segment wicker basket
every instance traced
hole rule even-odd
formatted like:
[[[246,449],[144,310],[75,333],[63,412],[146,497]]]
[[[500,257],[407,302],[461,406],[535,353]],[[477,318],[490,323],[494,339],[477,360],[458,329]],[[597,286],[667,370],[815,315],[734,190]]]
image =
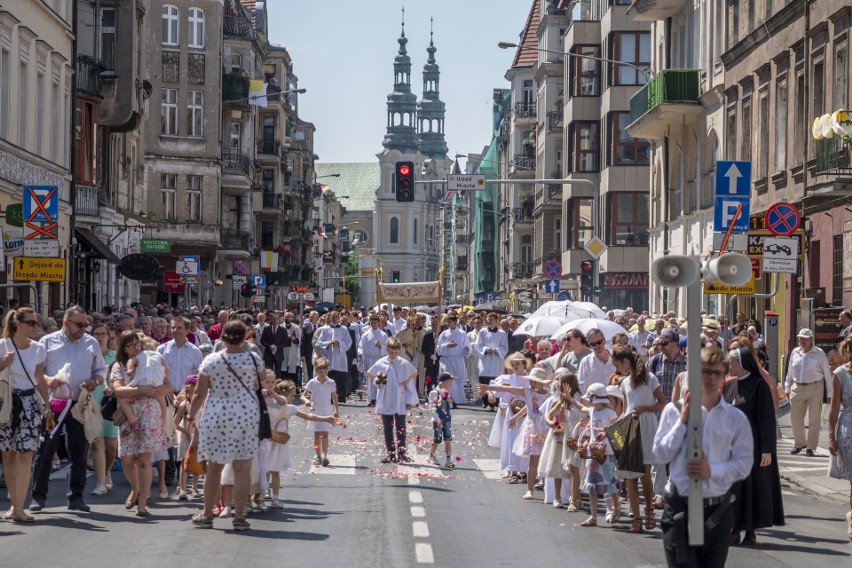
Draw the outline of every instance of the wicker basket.
[[[595,459],[599,459],[603,458],[606,454],[606,445],[602,443],[593,443],[589,444],[588,448],[591,458]]]
[[[574,451],[578,451],[578,439],[575,437],[571,437],[566,439],[566,444],[570,450]]]
[[[272,430],[271,441],[281,444],[288,444],[290,437],[289,433],[276,431]]]
[[[561,426],[557,428],[553,428],[552,431],[554,436],[560,436],[564,435],[565,431],[565,429]]]

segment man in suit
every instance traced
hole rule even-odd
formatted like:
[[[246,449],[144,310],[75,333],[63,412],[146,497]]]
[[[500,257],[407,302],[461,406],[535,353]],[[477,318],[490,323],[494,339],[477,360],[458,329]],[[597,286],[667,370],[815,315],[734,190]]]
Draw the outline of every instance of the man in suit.
[[[293,314],[290,312],[285,312],[284,319],[282,327],[285,333],[285,339],[283,343],[283,353],[281,366],[283,375],[283,378],[293,381],[297,386],[297,388],[301,388],[301,383],[299,375],[301,348],[301,339],[302,333],[301,329],[293,320]]]
[[[441,321],[441,316],[436,315],[431,318],[431,329],[424,334],[421,345],[421,350],[423,355],[424,365],[423,395],[426,396],[433,386],[437,386],[437,379],[439,370],[440,358],[437,354],[437,348],[438,338],[442,332]]]
[[[282,379],[282,364],[285,354],[284,345],[287,338],[287,332],[283,326],[279,325],[279,318],[278,314],[274,312],[270,312],[267,318],[270,324],[261,332],[260,342],[264,349],[263,357],[266,368],[273,370],[276,378]]]
[[[306,375],[304,382],[307,383],[313,376],[313,361],[314,347],[313,343],[314,335],[319,326],[318,325],[319,315],[317,311],[310,311],[304,319],[302,326],[301,357],[305,364]]]

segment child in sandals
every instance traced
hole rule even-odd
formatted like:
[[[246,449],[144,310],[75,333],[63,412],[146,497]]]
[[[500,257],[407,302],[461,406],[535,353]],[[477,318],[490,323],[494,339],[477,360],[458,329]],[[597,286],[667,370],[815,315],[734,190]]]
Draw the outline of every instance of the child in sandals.
[[[126,386],[134,387],[145,386],[160,387],[169,376],[169,370],[162,355],[157,352],[158,342],[152,338],[142,339],[144,350],[140,351],[138,355],[129,359],[127,365],[127,375],[132,379]],[[130,427],[125,430],[125,434],[139,429],[138,420],[133,411],[130,399],[118,397],[118,403],[126,417]],[[165,424],[166,416],[166,404],[165,395],[160,393],[155,396],[161,408],[161,414]]]
[[[435,455],[437,449],[442,440],[445,444],[446,456],[446,468],[455,468],[451,454],[452,435],[451,418],[451,408],[454,403],[449,391],[453,378],[449,373],[442,373],[438,379],[438,387],[429,392],[429,399],[430,407],[434,409],[433,424],[433,442],[430,449],[429,463],[438,465],[438,461]]]

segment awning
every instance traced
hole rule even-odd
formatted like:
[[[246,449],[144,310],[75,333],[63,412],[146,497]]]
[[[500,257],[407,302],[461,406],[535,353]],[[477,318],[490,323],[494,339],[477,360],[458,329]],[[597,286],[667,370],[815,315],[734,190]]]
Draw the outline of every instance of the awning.
[[[77,228],[75,231],[77,238],[81,240],[90,250],[94,252],[97,257],[102,258],[111,263],[116,264],[120,264],[120,259],[111,251],[109,247],[94,234],[90,230],[82,228]]]

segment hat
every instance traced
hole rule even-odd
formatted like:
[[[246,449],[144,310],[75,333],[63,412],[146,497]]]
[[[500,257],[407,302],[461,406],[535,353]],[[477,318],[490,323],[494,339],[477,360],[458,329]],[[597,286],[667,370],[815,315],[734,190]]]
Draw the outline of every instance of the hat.
[[[715,321],[707,321],[702,327],[705,329],[715,331],[719,331],[719,323]]]
[[[213,348],[213,345],[209,343],[204,343],[199,346],[200,350],[204,352],[212,352]]]
[[[751,331],[757,332],[757,331],[756,327],[752,325],[753,326],[749,326],[747,329],[748,332],[753,332]],[[811,333],[810,337],[812,337],[812,333],[811,330],[804,329],[801,331],[807,331]]]
[[[625,399],[623,391],[617,386],[613,385],[609,385],[605,387],[607,396],[613,396],[619,398],[623,401]]]
[[[683,349],[687,347],[688,342],[688,338],[686,337],[681,337],[678,341],[679,349]]]
[[[607,387],[601,383],[595,383],[590,385],[585,394],[585,396],[591,403],[604,403],[608,402]]]
[[[454,378],[451,374],[447,373],[443,373],[438,376],[438,383],[442,383],[441,382],[454,380]]]
[[[547,378],[547,371],[540,367],[535,367],[529,372],[529,376],[537,379],[544,380]]]
[[[814,333],[811,329],[805,328],[803,328],[798,331],[797,337],[800,338],[813,339],[814,337]]]
[[[660,333],[660,338],[667,341],[674,342],[678,342],[680,338],[679,334],[676,330],[671,328],[667,328]]]
[[[189,375],[185,377],[184,381],[184,385],[197,384],[198,378],[198,376],[193,374],[194,375]]]

